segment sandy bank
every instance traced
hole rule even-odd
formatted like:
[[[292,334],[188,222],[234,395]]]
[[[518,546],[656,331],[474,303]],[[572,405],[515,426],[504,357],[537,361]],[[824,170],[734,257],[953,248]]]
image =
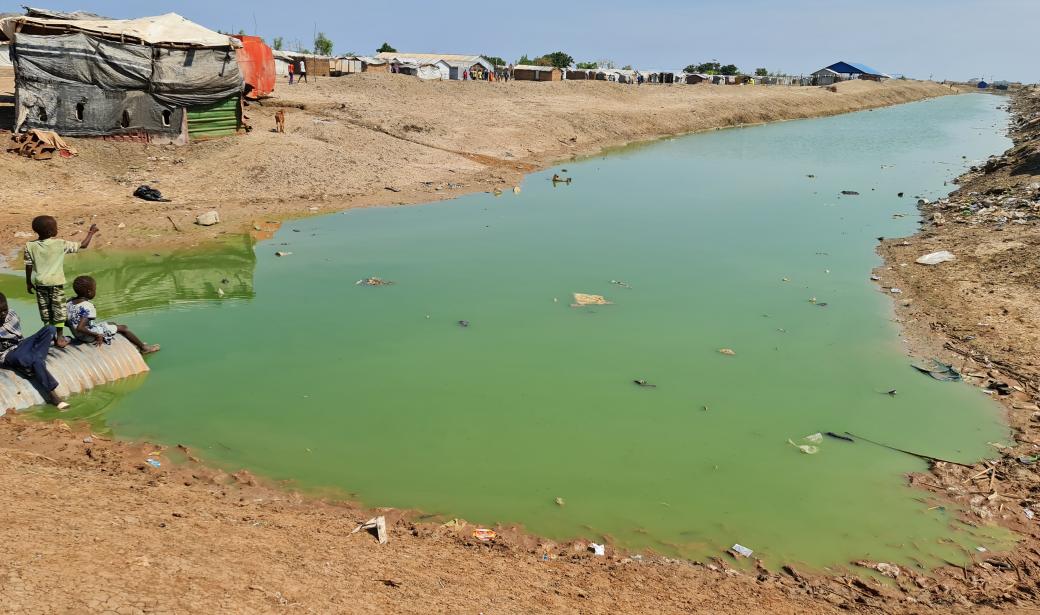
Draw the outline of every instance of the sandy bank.
[[[282,83],[273,97],[247,110],[255,130],[240,137],[203,142],[180,148],[79,139],[72,141],[81,154],[75,158],[41,162],[0,154],[0,175],[5,181],[0,197],[0,253],[8,254],[25,240],[13,234],[27,229],[31,216],[48,211],[63,220],[68,234],[90,219],[102,226],[101,246],[144,247],[173,243],[186,244],[252,228],[255,223],[354,207],[421,202],[518,183],[525,172],[561,160],[636,141],[736,125],[823,116],[913,101],[952,93],[951,88],[933,83],[906,81],[842,83],[836,89],[747,86],[628,86],[599,82],[529,83],[423,82],[397,75],[357,75],[290,87]],[[158,187],[173,203],[148,203],[130,196],[139,184]],[[191,224],[200,212],[216,208],[225,222],[207,230]],[[275,111],[281,107],[288,113],[288,134],[273,133]],[[12,87],[0,77],[0,97]]]

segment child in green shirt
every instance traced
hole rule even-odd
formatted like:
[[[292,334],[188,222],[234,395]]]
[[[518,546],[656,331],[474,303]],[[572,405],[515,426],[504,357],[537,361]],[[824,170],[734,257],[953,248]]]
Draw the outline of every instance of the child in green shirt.
[[[64,293],[65,276],[63,267],[65,254],[74,253],[81,249],[87,249],[98,228],[95,224],[91,225],[84,240],[79,244],[57,238],[58,228],[56,219],[51,216],[38,216],[32,220],[32,230],[38,234],[38,239],[27,243],[24,253],[26,284],[29,294],[35,294],[43,326],[52,325],[56,330],[55,345],[60,348],[65,347],[69,343],[62,333],[66,316],[66,301]]]

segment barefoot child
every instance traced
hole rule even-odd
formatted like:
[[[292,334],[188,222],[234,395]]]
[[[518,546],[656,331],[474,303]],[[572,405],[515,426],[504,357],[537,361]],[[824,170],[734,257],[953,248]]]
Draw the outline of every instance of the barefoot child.
[[[38,216],[32,220],[32,230],[38,234],[38,239],[27,243],[24,253],[26,284],[28,293],[36,295],[37,302],[43,324],[52,326],[56,328],[55,345],[60,348],[69,344],[63,334],[63,328],[66,317],[66,303],[64,291],[65,278],[63,266],[65,254],[76,252],[81,249],[87,249],[98,229],[96,225],[91,225],[84,240],[80,243],[57,239],[58,229],[56,219],[50,216]]]
[[[148,345],[144,343],[124,325],[96,321],[97,311],[91,301],[96,295],[96,282],[91,276],[78,276],[73,283],[73,287],[76,297],[69,301],[67,305],[68,319],[67,323],[76,339],[82,342],[91,342],[100,347],[104,344],[110,344],[116,334],[121,334],[137,347],[141,354],[149,354],[160,350],[159,345]]]
[[[9,308],[6,297],[0,292],[0,366],[17,371],[37,382],[46,400],[60,410],[69,409],[69,404],[63,401],[56,391],[58,383],[45,366],[49,348],[53,342],[55,335],[55,327],[46,324],[41,330],[28,338],[23,338],[20,320],[17,314]]]

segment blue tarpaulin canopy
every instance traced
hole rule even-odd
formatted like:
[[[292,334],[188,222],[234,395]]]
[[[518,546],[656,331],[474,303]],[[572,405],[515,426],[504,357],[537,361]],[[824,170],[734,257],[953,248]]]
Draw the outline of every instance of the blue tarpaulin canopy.
[[[862,74],[878,76],[883,76],[885,74],[864,64],[840,61],[827,67],[829,69],[840,74]]]

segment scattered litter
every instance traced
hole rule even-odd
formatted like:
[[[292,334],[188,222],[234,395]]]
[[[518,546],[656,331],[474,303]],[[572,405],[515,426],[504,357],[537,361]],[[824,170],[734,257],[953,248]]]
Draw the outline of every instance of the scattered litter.
[[[788,442],[794,447],[798,449],[805,454],[811,455],[815,454],[819,452],[819,447],[812,445],[800,445],[789,439]]]
[[[397,193],[401,191],[400,189],[392,186],[384,186],[385,190]]]
[[[649,383],[648,381],[641,379],[637,379],[632,381],[641,387],[656,388],[657,385]]]
[[[1040,456],[1034,456],[1021,456],[1017,457],[1017,461],[1024,465],[1031,465],[1035,464],[1040,460]]]
[[[276,253],[275,251],[275,256],[280,257],[284,257],[289,256],[293,254],[293,252],[287,251],[277,251]]]
[[[623,281],[617,280],[611,280],[610,283],[621,287],[630,289],[631,287],[630,285]]]
[[[354,285],[373,286],[384,286],[393,285],[394,282],[386,280],[376,277],[369,277],[356,281]]]
[[[393,588],[400,588],[403,584],[401,582],[393,579],[376,579],[376,581],[384,584],[385,586]]]
[[[351,533],[352,535],[364,530],[370,531],[374,530],[376,536],[379,544],[386,544],[388,540],[385,517],[383,516],[379,516],[370,519],[364,523],[357,526]]]
[[[561,497],[557,497],[553,500],[555,504],[560,507],[564,507],[566,504],[565,499]]]
[[[985,547],[981,546],[977,546],[976,548],[975,546],[976,551],[983,553],[987,552],[989,550]]]
[[[1034,511],[1028,508],[1027,508],[1023,511],[1027,519],[1032,520],[1034,519],[1035,515]]]
[[[874,570],[889,578],[896,578],[901,574],[901,570],[897,565],[881,562],[877,563],[866,561],[857,561],[855,564],[862,567]]]
[[[814,444],[817,444],[823,441],[823,433],[816,433],[804,437],[804,441],[805,440]]]
[[[790,282],[790,278],[788,277],[783,277],[782,280],[782,282]]]
[[[746,547],[738,543],[733,545],[731,549],[734,553],[749,559],[753,555],[753,550]]]
[[[895,294],[902,294],[903,291],[901,289],[894,287],[890,289],[890,293]]]
[[[170,202],[170,199],[164,198],[159,190],[153,188],[147,185],[141,185],[134,191],[133,196],[147,201],[158,202]]]
[[[13,234],[15,238],[29,238],[36,237],[34,233],[23,231],[17,231]]]
[[[904,194],[903,192],[899,192],[897,195],[897,197],[901,198],[905,195]]]
[[[218,296],[220,297],[224,297],[225,295],[225,293],[222,288],[218,288],[217,291]]]
[[[719,353],[728,356],[735,356],[736,352],[733,350],[729,348],[722,348],[718,350]]]
[[[816,176],[813,174],[807,174],[807,178],[814,179]]]
[[[15,134],[11,136],[11,145],[7,148],[7,152],[16,154],[36,160],[51,160],[55,153],[64,158],[75,156],[78,152],[68,145],[57,133],[50,131],[33,129],[23,134]]]
[[[485,528],[475,528],[472,533],[473,538],[485,542],[491,541],[497,537],[497,533],[493,530]]]
[[[467,320],[458,320],[458,325],[464,328],[469,327],[471,323]]]
[[[934,265],[955,260],[955,256],[950,252],[944,250],[927,254],[920,257],[914,262],[925,265]]]
[[[829,431],[824,434],[828,437],[848,442],[853,443],[856,441],[852,438],[844,435],[838,434],[834,432]]]
[[[875,281],[881,281],[881,280],[880,276],[875,275],[871,275],[870,278],[870,280]]]
[[[146,461],[149,465],[156,468],[160,468],[161,467],[161,463],[160,461],[153,458],[147,458]]]
[[[841,193],[843,195],[850,195],[855,196],[860,194],[859,192],[850,190],[842,190]]]
[[[889,395],[890,396],[896,396],[898,392],[896,389],[892,389],[885,392],[885,394]]]
[[[928,375],[937,380],[947,382],[961,381],[961,376],[951,365],[943,363],[935,359],[931,359],[932,365],[910,364],[913,368],[922,373]]]
[[[521,192],[521,187],[519,186],[514,186],[513,189],[514,194],[520,194]]]
[[[570,307],[579,307],[591,305],[612,305],[613,303],[602,296],[582,293],[573,293],[574,302]]]
[[[605,545],[601,544],[593,543],[590,543],[587,549],[597,556],[605,556]]]
[[[218,211],[209,211],[196,217],[195,224],[202,226],[211,226],[220,223],[220,217]]]

